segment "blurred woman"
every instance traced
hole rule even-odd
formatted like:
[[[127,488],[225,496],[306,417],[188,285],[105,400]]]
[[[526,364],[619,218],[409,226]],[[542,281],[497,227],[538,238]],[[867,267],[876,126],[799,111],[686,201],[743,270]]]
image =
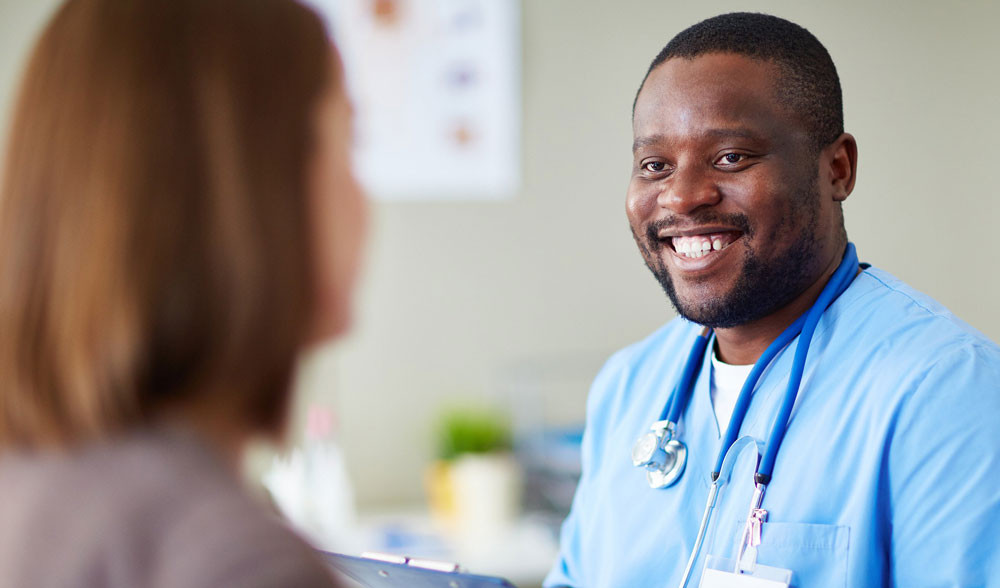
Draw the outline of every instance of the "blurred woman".
[[[47,25],[28,63],[11,125],[0,209],[0,586],[326,586],[332,583],[325,568],[304,543],[251,499],[240,486],[237,466],[244,446],[253,437],[281,438],[286,422],[295,360],[305,346],[341,333],[347,327],[364,217],[364,202],[349,169],[350,108],[345,96],[339,62],[316,15],[292,0],[69,0]]]

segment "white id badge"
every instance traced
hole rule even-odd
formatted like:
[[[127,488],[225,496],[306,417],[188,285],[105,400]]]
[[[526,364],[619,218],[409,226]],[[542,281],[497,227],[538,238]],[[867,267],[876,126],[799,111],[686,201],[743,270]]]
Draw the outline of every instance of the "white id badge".
[[[734,560],[717,556],[709,556],[706,562],[699,585],[700,588],[788,588],[791,584],[793,574],[791,570],[756,564],[749,570],[736,571],[736,564]]]

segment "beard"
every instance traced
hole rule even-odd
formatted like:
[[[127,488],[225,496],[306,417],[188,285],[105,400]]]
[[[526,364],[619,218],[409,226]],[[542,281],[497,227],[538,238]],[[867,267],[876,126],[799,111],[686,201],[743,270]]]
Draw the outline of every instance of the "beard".
[[[764,259],[751,248],[747,246],[737,280],[728,291],[715,297],[687,300],[679,298],[668,268],[662,257],[654,252],[664,246],[657,236],[659,232],[680,222],[676,216],[650,223],[642,236],[633,233],[647,266],[658,281],[679,315],[692,322],[711,328],[729,328],[747,324],[767,316],[788,304],[808,288],[815,279],[815,265],[821,248],[817,237],[820,204],[818,186],[813,182],[799,192],[780,221],[774,235],[766,236],[765,241],[775,242],[789,234],[794,235],[788,247],[774,260]],[[756,231],[746,214],[724,214],[707,212],[685,219],[699,225],[718,224],[735,227],[741,230],[745,239],[752,241]]]

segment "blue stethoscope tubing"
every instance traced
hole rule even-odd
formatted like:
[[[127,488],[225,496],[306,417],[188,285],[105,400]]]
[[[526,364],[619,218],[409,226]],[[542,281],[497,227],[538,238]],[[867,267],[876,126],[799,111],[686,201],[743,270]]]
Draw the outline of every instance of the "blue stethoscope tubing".
[[[810,309],[783,331],[767,348],[755,364],[741,389],[711,476],[712,484],[693,550],[686,567],[679,587],[684,588],[689,580],[693,566],[698,557],[719,489],[719,479],[725,456],[736,440],[748,409],[752,392],[761,376],[775,356],[795,338],[799,336],[785,394],[770,429],[764,455],[759,462],[754,475],[756,486],[753,508],[759,508],[766,485],[770,482],[778,450],[785,434],[793,406],[797,397],[812,336],[824,312],[851,284],[858,271],[858,259],[855,246],[848,242],[842,261]],[[702,362],[711,333],[707,328],[698,337],[693,345],[680,379],[669,404],[660,417],[676,424],[692,391],[694,378]]]

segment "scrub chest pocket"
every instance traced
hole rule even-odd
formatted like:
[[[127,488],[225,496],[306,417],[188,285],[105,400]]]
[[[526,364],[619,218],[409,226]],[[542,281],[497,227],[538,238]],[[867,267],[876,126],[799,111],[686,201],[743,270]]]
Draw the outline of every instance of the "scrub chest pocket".
[[[792,586],[799,588],[843,588],[847,586],[847,570],[851,527],[839,525],[776,522],[765,522],[762,526],[761,543],[758,548],[758,563],[793,570]],[[798,580],[802,577],[813,578],[809,586],[801,586]]]

